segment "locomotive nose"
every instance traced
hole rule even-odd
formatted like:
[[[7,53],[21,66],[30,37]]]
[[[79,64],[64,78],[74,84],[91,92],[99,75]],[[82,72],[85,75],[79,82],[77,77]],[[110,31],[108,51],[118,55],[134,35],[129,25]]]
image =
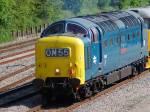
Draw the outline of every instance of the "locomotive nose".
[[[85,78],[84,77],[85,73],[84,64],[84,46],[83,42],[79,38],[63,36],[50,36],[52,37],[43,38],[39,40],[36,44],[36,76],[45,80],[47,78],[59,78],[57,77],[64,78],[76,78],[82,81],[81,82],[81,83],[84,82]]]

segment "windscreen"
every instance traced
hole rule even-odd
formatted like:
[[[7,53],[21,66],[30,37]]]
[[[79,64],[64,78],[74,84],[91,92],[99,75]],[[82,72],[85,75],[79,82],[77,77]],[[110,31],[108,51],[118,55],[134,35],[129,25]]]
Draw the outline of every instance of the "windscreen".
[[[86,35],[87,33],[87,31],[85,29],[78,25],[70,23],[68,23],[67,26],[67,32],[70,32],[74,34],[82,34]]]
[[[60,34],[65,32],[65,23],[63,22],[59,23],[56,23],[51,25],[45,30],[43,32],[41,36],[42,37],[48,36],[54,34]]]

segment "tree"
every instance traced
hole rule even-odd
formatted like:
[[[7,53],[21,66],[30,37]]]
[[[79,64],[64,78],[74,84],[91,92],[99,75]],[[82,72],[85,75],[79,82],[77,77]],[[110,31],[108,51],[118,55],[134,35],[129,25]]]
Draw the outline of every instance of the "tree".
[[[12,12],[13,21],[12,19],[13,23],[13,28],[15,28],[19,30],[24,29],[28,27],[30,27],[34,25],[35,23],[33,21],[34,14],[33,10],[35,9],[33,0],[13,0],[15,1],[15,5],[12,7],[13,13]]]
[[[147,6],[149,3],[148,4],[149,0],[120,0],[119,7],[121,9],[127,9],[131,7],[138,7]]]
[[[13,6],[15,3],[13,0],[1,0],[0,3],[0,25],[1,29],[0,30],[3,29],[8,29],[8,31],[11,26],[12,18],[12,16],[13,10],[11,10]]]
[[[6,39],[4,40],[10,39],[10,35],[11,31],[22,30],[26,28],[27,28],[40,25],[46,23],[50,23],[58,20],[61,19],[74,16],[92,14],[98,13],[101,11],[108,11],[113,10],[119,7],[119,9],[126,9],[132,7],[137,7],[146,6],[150,4],[150,0],[0,0],[0,39]]]
[[[119,7],[120,0],[111,0],[111,4],[110,2],[111,7],[115,8],[116,9],[120,8]]]
[[[128,9],[126,8],[130,7],[130,0],[120,0],[119,7],[119,9]]]
[[[13,16],[12,15],[13,11],[12,8],[15,3],[14,0],[1,0],[0,3],[0,42],[3,41],[7,41],[11,39],[10,36],[10,32],[13,28],[12,29],[12,24],[13,20],[12,22]]]
[[[98,7],[101,9],[105,9],[105,8],[110,6],[111,2],[111,0],[98,0]]]
[[[97,8],[99,7],[97,6],[98,0],[82,0],[82,4],[80,13],[78,14],[82,15],[93,14],[98,13],[101,11]]]
[[[118,6],[120,2],[119,0],[98,0],[98,4],[97,4],[100,10],[101,9],[103,11],[110,11],[118,9]]]
[[[130,5],[132,7],[140,7],[148,5],[149,0],[131,0]]]
[[[44,23],[51,22],[56,20],[60,17],[62,6],[62,4],[63,6],[62,1],[58,0],[35,0],[35,6],[37,10],[35,10],[35,15],[39,21],[40,20],[44,22]]]
[[[63,3],[63,8],[64,10],[68,10],[74,13],[75,15],[80,12],[80,11],[82,4],[82,0],[63,0],[64,4]]]

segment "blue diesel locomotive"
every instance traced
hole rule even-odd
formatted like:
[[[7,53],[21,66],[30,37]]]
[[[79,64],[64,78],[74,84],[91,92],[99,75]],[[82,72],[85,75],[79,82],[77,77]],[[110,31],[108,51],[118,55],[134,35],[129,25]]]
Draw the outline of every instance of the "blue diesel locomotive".
[[[99,91],[105,86],[113,83],[128,76],[135,75],[143,71],[144,71],[147,60],[147,39],[146,26],[142,18],[137,14],[131,11],[115,11],[113,12],[103,13],[95,15],[81,16],[63,20],[52,24],[43,31],[41,35],[41,39],[38,40],[36,44],[36,78],[34,82],[36,86],[40,87],[43,95],[49,98],[64,95],[70,95],[76,99],[89,97],[90,95],[94,94]]]

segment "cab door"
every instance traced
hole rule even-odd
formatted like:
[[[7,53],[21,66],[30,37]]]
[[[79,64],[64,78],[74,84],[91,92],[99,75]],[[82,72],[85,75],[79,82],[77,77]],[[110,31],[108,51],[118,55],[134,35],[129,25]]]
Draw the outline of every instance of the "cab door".
[[[90,29],[91,33],[91,48],[92,52],[91,53],[92,67],[92,77],[97,75],[100,68],[99,64],[101,63],[102,58],[101,54],[102,56],[101,49],[101,43],[100,45],[101,37],[100,32],[98,28],[96,27]]]
[[[100,74],[100,70],[102,72],[101,64],[102,60],[102,52],[101,41],[101,37],[99,29],[96,27],[92,27],[94,28],[89,29],[90,37],[88,37],[88,41],[89,40],[87,44],[85,44],[85,60],[86,66],[85,64],[86,68],[86,80],[88,80]]]

